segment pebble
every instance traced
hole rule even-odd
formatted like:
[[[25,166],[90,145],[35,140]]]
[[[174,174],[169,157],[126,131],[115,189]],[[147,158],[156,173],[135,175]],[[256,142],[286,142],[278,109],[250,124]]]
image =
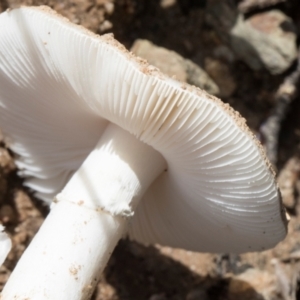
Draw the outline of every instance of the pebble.
[[[279,10],[273,10],[257,14],[256,14],[247,19],[246,19],[240,14],[235,25],[230,31],[231,39],[231,45],[233,49],[238,55],[241,58],[254,70],[258,70],[264,67],[272,74],[278,74],[282,73],[288,69],[297,57],[296,36],[295,29],[291,19]]]
[[[252,69],[256,71],[265,68],[272,74],[280,74],[287,70],[295,60],[297,56],[297,51],[296,40],[297,38],[295,26],[290,18],[280,11],[275,9],[255,14],[248,18],[241,13],[239,13],[235,7],[221,1],[211,0],[208,4],[206,16],[206,22],[215,29],[221,39],[235,54],[239,59],[243,61]]]
[[[110,21],[106,20],[104,20],[104,22],[99,25],[99,29],[101,33],[102,32],[112,29],[113,25]]]
[[[216,84],[205,71],[196,64],[189,60],[184,58],[175,52],[162,47],[157,46],[147,40],[137,39],[130,50],[136,55],[147,60],[150,64],[158,68],[162,72],[173,78],[180,81],[189,83],[205,90],[209,93],[215,95],[219,94],[219,89]]]
[[[114,11],[114,3],[112,2],[105,2],[104,5],[105,11],[108,15],[112,15]]]
[[[266,8],[266,7],[275,5],[282,2],[286,2],[288,0],[242,0],[238,5],[238,9],[243,13],[248,13],[256,9],[261,9]]]

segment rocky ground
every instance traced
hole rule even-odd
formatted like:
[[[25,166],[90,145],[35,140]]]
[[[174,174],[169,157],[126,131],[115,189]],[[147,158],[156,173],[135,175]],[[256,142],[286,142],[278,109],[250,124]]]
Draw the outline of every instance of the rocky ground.
[[[0,0],[0,10],[26,5],[48,5],[67,17],[73,22],[80,24],[99,34],[112,32],[119,41],[138,55],[145,58],[165,72],[178,79],[203,88],[220,97],[239,111],[247,120],[250,127],[261,140],[278,171],[278,178],[286,207],[291,216],[288,237],[274,249],[260,253],[250,253],[242,255],[222,254],[216,255],[195,253],[156,245],[149,247],[125,240],[120,242],[113,254],[92,300],[244,300],[300,300],[299,284],[300,260],[300,116],[300,100],[298,95],[299,75],[297,68],[298,43],[300,26],[300,2],[296,0],[245,0],[241,1],[227,0],[83,0]],[[5,226],[13,241],[13,248],[6,261],[0,269],[0,288],[4,285],[18,259],[47,215],[48,209],[28,190],[22,186],[22,179],[17,176],[12,153],[6,148],[4,137],[0,135],[0,220]]]

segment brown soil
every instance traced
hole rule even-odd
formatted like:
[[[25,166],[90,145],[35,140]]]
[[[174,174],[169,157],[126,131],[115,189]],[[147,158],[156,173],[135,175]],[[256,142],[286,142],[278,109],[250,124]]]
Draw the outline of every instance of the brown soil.
[[[288,177],[284,182],[291,180],[292,190],[292,203],[289,209],[291,216],[288,237],[274,249],[260,253],[252,253],[241,255],[224,255],[201,254],[156,245],[149,247],[125,240],[120,242],[113,254],[92,299],[97,300],[162,300],[166,299],[183,300],[210,299],[214,300],[261,299],[290,299],[283,295],[286,289],[293,288],[297,294],[297,280],[292,277],[298,275],[299,266],[297,253],[300,249],[300,205],[298,198],[300,183],[297,171],[293,178]],[[205,22],[204,1],[180,0],[182,1],[133,0],[0,0],[0,11],[22,5],[48,5],[74,22],[82,25],[97,33],[113,32],[116,38],[128,48],[138,38],[148,39],[156,44],[173,50],[203,66],[212,55],[214,49],[222,44],[216,33]],[[0,136],[0,222],[4,224],[13,241],[13,248],[6,261],[0,269],[0,288],[2,288],[20,256],[47,215],[47,208],[26,189],[22,185],[22,179],[17,176],[12,154],[6,147]],[[223,101],[229,103],[243,115],[254,132],[258,132],[260,127],[274,106],[274,94],[286,74],[279,76],[272,76],[265,71],[254,72],[238,60],[226,66],[236,84],[236,91]],[[300,134],[300,99],[296,98],[281,130],[278,169],[279,173],[290,158],[299,156]],[[286,12],[300,29],[300,9],[298,0],[280,4],[279,8]],[[174,5],[163,7],[162,3],[174,3]],[[278,271],[283,279],[273,276]],[[298,294],[292,299],[300,299]]]

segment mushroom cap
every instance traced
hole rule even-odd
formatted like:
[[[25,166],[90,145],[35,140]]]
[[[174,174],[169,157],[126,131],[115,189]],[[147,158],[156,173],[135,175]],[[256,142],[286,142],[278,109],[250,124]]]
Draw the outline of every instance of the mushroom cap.
[[[244,119],[230,107],[219,100],[194,87],[176,81],[165,76],[142,60],[133,56],[110,35],[98,36],[79,26],[73,24],[46,7],[34,8],[24,7],[2,13],[0,19],[0,127],[8,137],[11,149],[18,154],[17,161],[21,174],[27,178],[26,184],[37,192],[41,199],[50,200],[67,182],[96,144],[108,123],[112,122],[125,129],[143,142],[151,146],[162,154],[167,162],[168,170],[158,177],[145,194],[130,224],[129,236],[143,243],[155,243],[198,251],[225,252],[240,252],[261,250],[272,247],[286,236],[286,221],[278,188],[274,179],[274,174],[260,145],[246,125]]]

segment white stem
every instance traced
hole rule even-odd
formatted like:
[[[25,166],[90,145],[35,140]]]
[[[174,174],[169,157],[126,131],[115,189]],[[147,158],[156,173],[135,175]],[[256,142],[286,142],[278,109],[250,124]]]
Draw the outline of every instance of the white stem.
[[[162,156],[152,148],[139,141],[134,137],[111,123],[101,138],[97,146],[74,175],[53,204],[46,220],[18,263],[2,293],[1,300],[21,299],[42,300],[78,300],[89,299],[94,288],[115,246],[127,229],[128,217],[132,215],[137,204],[148,187],[163,171],[166,167],[166,163]]]

